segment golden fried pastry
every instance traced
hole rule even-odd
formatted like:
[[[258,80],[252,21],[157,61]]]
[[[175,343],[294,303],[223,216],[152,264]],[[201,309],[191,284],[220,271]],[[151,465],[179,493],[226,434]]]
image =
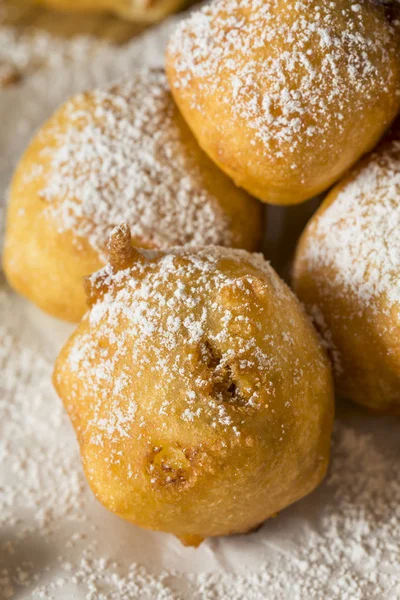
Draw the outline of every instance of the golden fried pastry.
[[[262,229],[262,208],[258,202],[236,187],[208,158],[200,149],[176,108],[168,89],[165,75],[159,70],[141,70],[123,84],[77,96],[66,103],[40,130],[21,159],[12,184],[7,226],[4,268],[10,283],[20,293],[54,316],[71,321],[78,321],[86,310],[83,277],[101,268],[106,262],[106,247],[108,236],[115,225],[124,221],[130,226],[134,244],[142,247],[163,248],[179,245],[200,245],[215,244],[254,249],[259,245]]]
[[[305,304],[324,338],[333,360],[338,391],[344,396],[377,411],[400,411],[400,136],[381,145],[376,152],[367,158],[333,189],[307,227],[299,243],[294,271],[294,281],[297,294]]]
[[[64,11],[89,12],[111,12],[119,15],[129,20],[144,22],[154,22],[177,10],[186,4],[188,0],[34,0],[35,3],[45,5],[51,8]]]
[[[197,545],[205,537],[246,532],[310,492],[319,484],[327,469],[333,414],[333,398],[330,366],[316,334],[296,298],[260,255],[219,247],[157,251],[135,250],[130,243],[128,226],[115,229],[110,242],[110,264],[88,280],[88,295],[92,306],[60,354],[55,367],[54,382],[76,429],[85,471],[92,490],[105,507],[125,519],[146,528],[172,533],[186,544]]]
[[[362,155],[373,147],[399,111],[400,103],[400,50],[394,30],[385,16],[383,7],[371,1],[356,2],[352,0],[304,0],[297,2],[285,0],[216,0],[179,25],[169,44],[167,55],[167,72],[173,94],[187,122],[205,151],[239,185],[263,201],[274,204],[297,204],[328,188]]]

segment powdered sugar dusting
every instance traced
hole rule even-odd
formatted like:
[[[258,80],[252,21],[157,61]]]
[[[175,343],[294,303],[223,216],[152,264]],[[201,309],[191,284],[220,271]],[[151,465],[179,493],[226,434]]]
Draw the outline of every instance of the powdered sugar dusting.
[[[201,169],[193,155],[194,147],[184,145],[181,129],[176,120],[176,112],[162,71],[145,69],[133,74],[129,80],[105,90],[98,90],[71,100],[62,111],[62,123],[54,120],[43,136],[44,145],[49,134],[56,139],[56,149],[42,149],[40,157],[51,162],[48,170],[42,169],[45,185],[39,194],[48,201],[60,231],[72,230],[78,238],[87,238],[94,249],[104,258],[105,245],[112,228],[123,220],[129,224],[135,243],[147,247],[164,247],[187,244],[211,244],[234,245],[240,242],[233,233],[230,221],[219,200],[205,184]],[[39,163],[32,166],[31,176],[35,177],[41,167]]]
[[[354,2],[302,0],[216,0],[179,25],[170,42],[169,49],[177,75],[174,81],[176,88],[185,88],[195,82],[190,88],[192,107],[202,112],[203,99],[215,94],[220,103],[229,103],[233,116],[250,127],[264,157],[286,158],[291,155],[294,170],[298,169],[296,149],[306,147],[313,148],[317,145],[320,153],[328,152],[333,132],[340,136],[344,133],[349,119],[365,106],[365,102],[376,103],[379,95],[386,92],[393,84],[395,74],[393,68],[393,49],[394,33],[388,25],[386,33],[382,26],[374,28],[371,23],[378,23],[378,13],[364,2]],[[307,153],[303,150],[302,159],[307,161]]]
[[[76,399],[86,394],[93,399],[93,417],[87,427],[91,432],[91,443],[103,446],[126,435],[124,423],[133,424],[135,410],[126,407],[125,387],[130,399],[135,403],[136,382],[154,372],[153,380],[163,382],[158,395],[165,389],[174,389],[178,380],[184,392],[183,403],[177,399],[181,394],[177,388],[175,401],[166,400],[158,405],[161,427],[168,427],[167,417],[191,423],[201,420],[232,435],[232,444],[237,444],[241,436],[241,415],[264,405],[276,393],[269,374],[280,370],[275,348],[281,348],[283,362],[293,344],[294,319],[288,316],[284,334],[278,334],[279,328],[272,327],[266,332],[263,326],[263,306],[258,306],[259,318],[256,322],[252,316],[255,289],[261,285],[270,290],[270,301],[276,305],[276,318],[278,323],[281,303],[291,295],[261,255],[216,246],[194,251],[174,249],[163,255],[153,251],[141,253],[142,258],[132,268],[114,273],[109,265],[91,277],[93,288],[100,291],[100,298],[85,318],[87,325],[82,334],[77,334],[68,352],[68,370],[73,373],[69,402],[73,413]],[[221,266],[224,261],[232,261],[240,273],[237,277],[227,274]],[[136,400],[141,402],[140,439],[146,432],[146,411],[141,397]],[[293,364],[293,380],[301,384],[302,369]],[[112,396],[113,408],[109,408],[111,387],[118,392]],[[98,355],[99,344],[109,346],[109,351],[104,350]],[[224,300],[231,293],[241,301]],[[63,364],[56,375],[63,381]],[[233,416],[231,407],[240,407],[239,413]],[[257,278],[261,272],[263,284]],[[240,322],[240,331],[234,324]],[[156,402],[149,399],[151,407]]]
[[[61,68],[74,62],[81,63],[95,56],[101,49],[101,43],[94,38],[79,36],[67,43],[61,41],[44,32],[31,31],[22,33],[11,27],[0,26],[0,74],[14,72],[23,80],[33,75],[44,67]],[[18,83],[17,79],[9,83]],[[0,3],[0,12],[2,6]]]
[[[176,21],[176,16],[164,21],[162,27],[157,29],[157,35],[150,31],[121,46],[106,44],[91,36],[77,36],[64,41],[38,29],[18,29],[8,26],[0,26],[0,62],[6,70],[18,73],[20,79],[17,85],[10,85],[0,90],[1,115],[7,115],[7,123],[0,128],[0,145],[8,151],[0,153],[0,224],[4,221],[4,206],[8,186],[14,169],[18,160],[27,146],[31,137],[67,98],[82,91],[108,85],[117,78],[129,78],[139,65],[162,66],[165,44]],[[2,246],[3,232],[0,226],[0,246]],[[0,11],[5,7],[0,0]],[[6,12],[10,8],[7,1]]]
[[[343,294],[352,294],[358,299],[358,309],[371,307],[384,296],[389,308],[400,301],[400,141],[393,140],[382,152],[374,153],[356,174],[350,182],[343,187],[332,204],[310,224],[304,248],[304,258],[308,264],[308,269],[317,279],[319,286],[327,291],[332,287],[336,290],[342,290]],[[333,276],[323,282],[318,274],[329,268]]]

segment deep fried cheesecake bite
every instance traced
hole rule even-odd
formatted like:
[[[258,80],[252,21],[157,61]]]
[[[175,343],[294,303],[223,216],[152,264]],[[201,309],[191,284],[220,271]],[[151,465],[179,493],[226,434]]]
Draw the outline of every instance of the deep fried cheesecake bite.
[[[372,149],[398,112],[400,105],[400,52],[398,35],[379,2],[346,0],[263,0],[215,0],[179,24],[170,41],[167,54],[167,72],[175,100],[203,149],[240,186],[267,203],[284,205],[300,203],[327,189],[366,152]]]
[[[324,339],[333,360],[337,387],[340,394],[376,411],[400,413],[400,128],[396,133],[348,174],[346,178],[332,190],[306,228],[298,246],[294,270],[295,290],[313,318]]]
[[[54,384],[68,412],[77,433],[84,469],[93,492],[106,508],[138,526],[172,533],[186,544],[197,545],[203,538],[248,531],[313,490],[323,478],[328,463],[333,414],[333,391],[329,364],[316,334],[295,297],[261,255],[213,246],[198,250],[140,251],[131,247],[128,227],[114,229],[110,243],[110,264],[87,280],[87,291],[91,308],[59,355],[54,371]]]
[[[71,99],[39,130],[20,161],[11,186],[4,259],[4,270],[12,287],[48,313],[65,320],[78,321],[87,309],[82,278],[101,268],[106,262],[108,237],[114,226],[122,222],[129,223],[134,245],[149,248],[166,248],[171,246],[215,244],[255,249],[260,241],[263,221],[262,208],[258,202],[236,187],[203,153],[174,105],[164,73],[158,69],[143,69],[135,73],[125,82],[77,96]]]

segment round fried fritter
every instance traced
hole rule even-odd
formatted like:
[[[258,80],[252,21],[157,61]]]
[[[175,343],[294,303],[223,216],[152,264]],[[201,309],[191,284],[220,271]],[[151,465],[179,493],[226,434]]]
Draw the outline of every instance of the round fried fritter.
[[[298,246],[294,272],[295,290],[307,308],[321,332],[330,351],[334,365],[337,385],[340,394],[376,411],[400,412],[400,135],[381,144],[375,152],[363,161],[339,184],[332,190],[305,230]]]
[[[79,441],[84,469],[92,490],[105,507],[125,519],[145,528],[173,533],[186,544],[197,545],[203,538],[248,531],[313,490],[324,476],[328,461],[333,415],[333,391],[329,364],[316,334],[296,298],[262,257],[244,251],[213,247],[198,250],[138,251],[130,247],[127,228],[114,231],[110,252],[111,264],[88,280],[88,294],[92,306],[58,357],[54,374],[54,384],[72,420]]]
[[[262,206],[233,184],[208,158],[200,149],[174,104],[163,72],[157,69],[137,71],[127,82],[77,96],[68,101],[39,131],[22,157],[12,182],[6,236],[4,267],[8,280],[13,287],[48,313],[65,320],[78,321],[87,309],[82,279],[106,264],[106,248],[108,237],[114,226],[124,221],[130,225],[134,245],[150,248],[164,248],[180,245],[203,245],[214,244],[255,249],[260,241],[262,229]]]
[[[398,112],[400,105],[400,52],[398,36],[379,3],[348,0],[262,0],[215,0],[180,24],[170,40],[167,55],[167,72],[175,100],[203,149],[237,184],[265,202],[275,204],[297,204],[325,190],[365,153],[372,149]]]

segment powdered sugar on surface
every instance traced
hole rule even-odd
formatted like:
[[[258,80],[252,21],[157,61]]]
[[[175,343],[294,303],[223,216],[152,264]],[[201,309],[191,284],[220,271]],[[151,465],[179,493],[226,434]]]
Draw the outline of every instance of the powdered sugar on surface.
[[[339,415],[334,438],[332,466],[326,482],[312,495],[268,522],[255,534],[207,541],[197,550],[185,549],[170,536],[143,531],[112,516],[96,502],[89,492],[81,470],[76,442],[67,418],[51,387],[50,379],[53,357],[49,353],[48,339],[36,330],[39,314],[18,299],[2,282],[0,294],[0,360],[2,377],[0,384],[0,588],[4,598],[115,600],[129,599],[200,600],[221,600],[228,597],[234,600],[300,600],[323,597],[332,600],[397,599],[400,593],[400,573],[398,561],[398,541],[400,534],[400,484],[397,476],[398,424],[392,420],[368,417],[359,412]],[[52,324],[54,334],[55,322],[49,319],[47,332]]]
[[[230,221],[219,200],[205,183],[201,166],[197,163],[195,142],[188,130],[178,123],[176,110],[171,97],[165,75],[161,69],[143,69],[131,74],[128,80],[116,85],[72,98],[38,137],[44,145],[27,176],[27,180],[42,172],[44,187],[39,193],[49,204],[51,213],[60,231],[72,230],[76,241],[85,238],[104,260],[107,240],[112,228],[123,221],[129,224],[135,245],[161,248],[186,244],[195,245],[206,244],[234,245],[240,242],[233,233]],[[56,143],[50,152],[45,148],[48,137]],[[236,191],[232,185],[231,194],[242,194],[242,202],[246,203],[246,195]],[[207,168],[216,170],[210,162]]]
[[[66,329],[17,297],[0,279],[0,598],[103,600],[223,600],[297,600],[326,598],[330,600],[397,600],[400,595],[398,544],[400,537],[400,496],[398,472],[399,442],[399,424],[392,419],[377,419],[358,412],[350,415],[340,410],[334,439],[332,467],[326,482],[312,495],[265,524],[260,531],[247,536],[210,540],[197,550],[185,549],[170,536],[143,531],[112,516],[93,499],[85,482],[72,429],[49,381],[56,352],[68,333]],[[43,45],[48,56],[57,54],[58,66],[66,77],[57,79],[58,86],[51,85],[55,71],[50,68],[27,77],[20,89],[12,88],[0,93],[0,113],[8,115],[0,130],[0,183],[2,197],[17,157],[34,131],[70,94],[108,81],[125,73],[135,64],[161,64],[163,48],[173,22],[169,21],[124,49],[104,48],[100,56],[89,58],[90,70],[82,57],[75,63],[60,57],[59,45],[47,37]],[[13,52],[17,51],[20,42],[15,35]]]
[[[375,103],[378,95],[385,92],[393,79],[393,51],[389,50],[396,34],[388,28],[384,34],[381,27],[374,32],[371,23],[377,20],[377,15],[366,9],[365,2],[354,2],[302,0],[216,0],[179,25],[169,45],[169,50],[177,76],[174,81],[174,87],[184,89],[189,86],[193,97],[189,100],[195,109],[203,110],[203,100],[215,95],[216,102],[227,103],[239,126],[244,124],[252,130],[264,157],[285,157],[289,151],[293,156],[293,169],[297,168],[295,155],[298,148],[318,146],[320,153],[328,152],[334,131],[339,137],[345,130],[347,121],[368,102]]]
[[[303,256],[322,290],[326,288],[328,295],[330,289],[341,290],[343,294],[352,294],[357,300],[357,311],[372,306],[384,296],[389,309],[396,303],[400,303],[400,141],[393,140],[383,152],[373,154],[353,179],[343,187],[334,201],[326,210],[311,223],[308,231],[309,239],[305,246]],[[329,267],[334,276],[324,282],[319,274]]]
[[[79,37],[67,44],[44,32],[22,33],[11,27],[1,26],[0,31],[0,72],[15,70],[22,79],[30,77],[36,73],[42,68],[62,68],[69,63],[80,63],[84,60],[94,56],[101,47],[100,43],[88,37]]]

